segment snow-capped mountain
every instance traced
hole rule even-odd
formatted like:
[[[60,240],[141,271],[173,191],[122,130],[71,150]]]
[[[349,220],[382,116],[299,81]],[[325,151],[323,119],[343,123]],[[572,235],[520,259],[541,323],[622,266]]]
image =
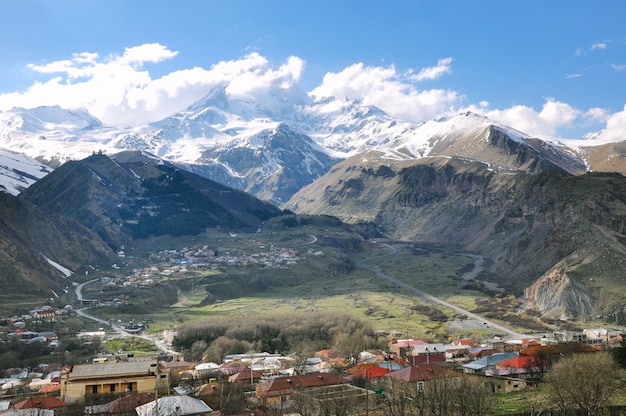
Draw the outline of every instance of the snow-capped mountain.
[[[327,172],[335,162],[374,148],[391,158],[410,159],[437,156],[457,157],[483,161],[493,169],[534,171],[556,166],[566,172],[577,174],[593,169],[584,153],[529,136],[510,127],[499,125],[484,117],[470,113],[416,124],[395,119],[378,108],[353,100],[334,98],[313,98],[297,90],[276,88],[260,97],[235,97],[229,94],[227,86],[222,85],[213,89],[207,96],[180,112],[158,122],[146,125],[121,128],[104,125],[85,110],[66,110],[59,107],[19,108],[0,112],[0,146],[23,153],[52,167],[71,159],[82,159],[94,153],[114,154],[123,150],[143,150],[225,184],[247,191],[278,204],[284,203],[299,189]],[[528,154],[539,155],[536,160]]]
[[[39,179],[47,175],[52,169],[47,166],[40,163],[28,156],[24,154],[0,148],[0,190],[16,196],[23,190]]]
[[[39,107],[31,109],[17,108],[6,111],[0,111],[0,146],[15,151],[20,152],[42,161],[50,166],[55,166],[70,159],[81,159],[100,149],[107,149],[111,134],[115,134],[115,128],[105,126],[85,109],[69,110],[56,106],[50,107]]]

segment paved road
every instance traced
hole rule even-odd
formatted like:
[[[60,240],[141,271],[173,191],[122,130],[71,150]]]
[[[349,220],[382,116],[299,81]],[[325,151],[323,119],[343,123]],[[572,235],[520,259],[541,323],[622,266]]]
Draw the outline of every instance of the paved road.
[[[399,279],[384,273],[377,268],[363,262],[375,258],[388,255],[393,255],[397,253],[397,248],[391,245],[382,244],[389,249],[391,253],[374,256],[357,262],[357,266],[364,268],[371,271],[381,278],[394,283],[408,290],[432,303],[436,303],[451,309],[458,313],[466,316],[481,323],[490,329],[496,330],[504,334],[509,337],[518,339],[521,338],[527,338],[527,336],[516,332],[495,322],[488,320],[476,314],[449,303],[410,285],[404,282]],[[478,261],[475,264],[475,268],[482,267],[482,263]],[[472,270],[468,274],[474,275],[476,271]]]
[[[97,322],[110,327],[113,331],[118,333],[121,337],[134,337],[144,339],[151,342],[158,347],[161,352],[175,356],[179,355],[179,353],[171,349],[165,340],[158,337],[146,334],[132,334],[124,330],[124,328],[111,322],[92,315],[87,312],[90,308],[81,308],[76,310],[77,314],[83,317]],[[82,295],[82,290],[85,285],[98,281],[100,279],[94,279],[78,285],[75,290],[76,297],[79,303],[84,299]]]

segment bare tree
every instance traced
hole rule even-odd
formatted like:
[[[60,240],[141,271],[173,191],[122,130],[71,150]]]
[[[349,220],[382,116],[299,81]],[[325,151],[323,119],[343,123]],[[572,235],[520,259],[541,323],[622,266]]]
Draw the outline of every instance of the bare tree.
[[[357,413],[362,414],[367,403],[367,390],[355,388],[344,384],[345,385],[326,386],[322,387],[301,389],[295,390],[292,396],[293,405],[293,409],[303,416],[346,416]]]
[[[404,416],[412,414],[411,410],[414,399],[418,392],[415,383],[406,383],[390,382],[385,389],[384,395],[383,406],[389,416]]]
[[[557,406],[562,411],[575,408],[584,410],[587,414],[597,414],[601,408],[609,404],[611,398],[619,388],[620,371],[610,354],[605,352],[595,352],[593,353],[580,353],[565,357],[558,361],[546,375],[544,379],[548,387],[549,397]]]
[[[476,377],[465,376],[455,388],[454,400],[453,399],[457,414],[460,416],[483,416],[491,414],[493,410],[496,401],[494,395],[488,392],[482,380]]]
[[[492,413],[496,398],[490,393],[479,379],[470,377],[458,378],[443,377],[425,382],[394,383],[385,390],[384,408],[390,416],[420,415],[427,416],[484,416]]]

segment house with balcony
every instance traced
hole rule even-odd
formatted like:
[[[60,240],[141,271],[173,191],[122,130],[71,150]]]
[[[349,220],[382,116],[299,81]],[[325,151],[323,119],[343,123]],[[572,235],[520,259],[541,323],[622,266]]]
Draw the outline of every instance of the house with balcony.
[[[83,402],[90,396],[107,394],[148,393],[155,393],[164,394],[169,392],[169,383],[168,374],[159,371],[157,360],[138,360],[140,361],[118,362],[74,365],[70,370],[62,374],[60,391],[61,399],[68,403]]]

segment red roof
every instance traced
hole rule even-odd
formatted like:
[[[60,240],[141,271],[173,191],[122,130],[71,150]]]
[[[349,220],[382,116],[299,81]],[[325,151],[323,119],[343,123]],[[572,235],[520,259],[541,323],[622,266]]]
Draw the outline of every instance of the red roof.
[[[255,370],[251,371],[245,371],[237,373],[229,377],[229,381],[233,382],[238,381],[250,382],[250,380],[259,379],[264,375],[260,372]]]
[[[375,368],[367,369],[365,369],[359,372],[353,374],[353,377],[359,377],[368,379],[372,379],[381,377],[390,372],[390,370],[386,368],[383,368],[377,365]]]
[[[503,361],[497,363],[495,368],[502,369],[528,369],[538,367],[548,367],[548,362],[540,359],[534,356],[529,356],[521,355],[516,357]]]
[[[347,373],[352,374],[356,374],[364,372],[370,370],[375,369],[381,367],[376,363],[368,363],[364,364],[360,364],[351,368],[345,370]]]
[[[66,403],[62,400],[58,398],[50,396],[44,396],[42,397],[30,398],[17,403],[11,408],[16,409],[26,409],[31,408],[48,409],[52,409],[66,406]]]
[[[61,388],[60,384],[51,384],[49,385],[48,385],[39,389],[38,392],[39,393],[51,393],[59,391]]]
[[[384,376],[406,382],[410,382],[425,381],[442,378],[447,378],[460,377],[460,374],[450,369],[437,364],[421,364],[419,365],[406,367],[400,370],[388,373]]]

